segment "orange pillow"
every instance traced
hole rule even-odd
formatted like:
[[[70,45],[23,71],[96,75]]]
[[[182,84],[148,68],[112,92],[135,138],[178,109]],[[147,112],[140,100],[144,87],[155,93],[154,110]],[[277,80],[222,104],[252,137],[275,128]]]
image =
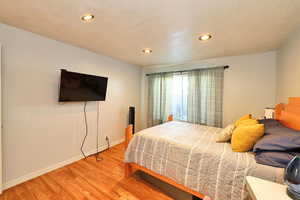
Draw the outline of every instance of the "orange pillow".
[[[258,124],[258,121],[254,119],[246,119],[241,121],[240,121],[236,123],[236,127],[243,125],[253,125]]]
[[[235,121],[234,125],[237,126],[238,126],[239,123],[244,120],[251,119],[252,117],[252,115],[250,114],[246,114],[248,115],[245,115],[240,118],[236,121]]]
[[[300,131],[300,116],[290,112],[282,111],[281,114],[279,121],[284,125],[288,127],[293,129],[298,130]]]
[[[231,146],[233,151],[238,152],[246,152],[251,150],[255,144],[264,134],[264,125],[262,124],[256,124],[252,125],[241,125],[236,128],[233,132],[231,140]]]

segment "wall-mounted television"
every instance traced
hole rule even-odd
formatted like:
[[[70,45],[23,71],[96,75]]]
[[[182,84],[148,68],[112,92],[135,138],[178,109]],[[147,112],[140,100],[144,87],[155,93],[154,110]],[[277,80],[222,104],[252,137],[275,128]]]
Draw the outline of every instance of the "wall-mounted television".
[[[66,70],[62,69],[61,72],[60,87],[59,98],[59,102],[82,101],[105,101],[106,95],[108,78],[99,76],[84,74],[74,72],[70,72]]]

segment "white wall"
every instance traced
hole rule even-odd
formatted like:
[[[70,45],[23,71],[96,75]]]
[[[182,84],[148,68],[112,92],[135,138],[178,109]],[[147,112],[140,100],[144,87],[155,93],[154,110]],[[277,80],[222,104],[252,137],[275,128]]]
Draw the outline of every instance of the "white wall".
[[[190,63],[194,67],[174,66],[169,67],[163,66],[155,66],[143,68],[142,90],[141,94],[142,94],[141,104],[142,108],[142,127],[145,128],[147,123],[147,87],[147,79],[145,75],[147,73],[178,70],[193,68],[197,68],[215,66],[229,65],[231,67],[225,70],[224,81],[223,117],[223,126],[231,123],[239,117],[250,112],[256,117],[260,117],[264,116],[264,108],[266,107],[275,105],[275,95],[276,87],[275,89],[276,73],[276,51],[268,52],[256,54],[211,59]]]
[[[137,66],[132,65],[76,47],[72,46],[2,24],[0,24],[0,43],[2,43],[3,99],[3,121],[4,183],[8,187],[80,158],[80,145],[84,135],[83,103],[72,103],[58,104],[58,90],[60,74],[60,69],[64,68],[73,71],[109,77],[108,84],[107,100],[100,103],[100,123],[101,145],[105,144],[104,136],[108,136],[113,144],[123,140],[124,132],[127,122],[128,106],[132,105],[137,107],[136,111],[139,111],[141,69]],[[96,102],[89,102],[87,108],[89,134],[85,147],[85,152],[93,151],[96,147]],[[136,118],[139,119],[139,112]]]
[[[289,38],[278,51],[277,64],[277,84],[276,103],[286,103],[289,97],[300,97],[300,28],[292,33]]]

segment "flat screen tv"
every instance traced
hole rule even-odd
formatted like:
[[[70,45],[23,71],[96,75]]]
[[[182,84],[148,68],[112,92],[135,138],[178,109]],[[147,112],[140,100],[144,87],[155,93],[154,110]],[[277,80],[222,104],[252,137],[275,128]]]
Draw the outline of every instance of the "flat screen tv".
[[[66,70],[61,70],[60,92],[59,95],[59,102],[82,101],[105,101],[106,95],[108,78],[92,75],[82,74],[80,73],[70,72]]]

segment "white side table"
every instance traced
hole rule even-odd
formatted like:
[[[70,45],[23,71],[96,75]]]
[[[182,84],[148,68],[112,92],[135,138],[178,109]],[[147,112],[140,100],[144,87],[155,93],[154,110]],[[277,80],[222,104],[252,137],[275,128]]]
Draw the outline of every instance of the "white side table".
[[[247,176],[246,179],[247,182],[246,187],[249,193],[252,200],[279,200],[292,200],[286,193],[287,186],[273,182],[250,176]]]

